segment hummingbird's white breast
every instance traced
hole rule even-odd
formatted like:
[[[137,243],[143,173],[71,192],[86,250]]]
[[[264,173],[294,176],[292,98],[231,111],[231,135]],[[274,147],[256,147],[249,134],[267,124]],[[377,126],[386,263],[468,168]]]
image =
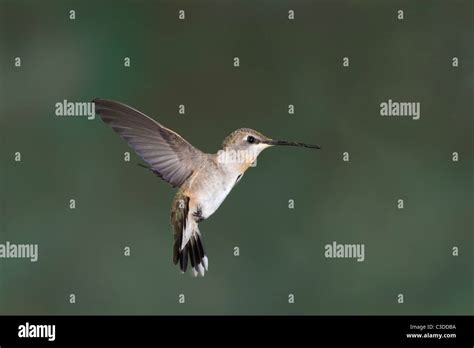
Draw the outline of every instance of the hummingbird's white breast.
[[[237,182],[240,180],[243,174],[238,167],[231,167],[219,165],[214,162],[210,166],[206,166],[199,171],[190,181],[187,190],[192,198],[193,206],[197,208],[201,211],[201,217],[206,219],[216,211],[228,195]]]

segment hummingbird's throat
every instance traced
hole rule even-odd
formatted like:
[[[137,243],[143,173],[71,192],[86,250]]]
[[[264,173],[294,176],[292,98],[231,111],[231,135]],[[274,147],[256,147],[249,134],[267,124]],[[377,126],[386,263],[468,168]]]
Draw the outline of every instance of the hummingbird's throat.
[[[257,161],[255,160],[253,161],[251,161],[240,164],[239,169],[241,173],[243,173],[251,166]]]
[[[228,149],[220,150],[217,154],[217,159],[218,163],[228,165],[235,164],[239,166],[239,167],[243,167],[248,168],[257,158],[260,151],[253,149],[240,150]]]

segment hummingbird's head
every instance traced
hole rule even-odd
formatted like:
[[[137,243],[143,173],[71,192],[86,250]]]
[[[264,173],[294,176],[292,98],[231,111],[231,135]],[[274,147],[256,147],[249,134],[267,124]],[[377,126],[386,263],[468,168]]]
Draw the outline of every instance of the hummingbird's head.
[[[236,153],[242,160],[244,167],[248,168],[249,165],[256,160],[259,154],[266,148],[277,145],[296,146],[311,148],[316,149],[320,149],[320,147],[315,145],[310,145],[302,143],[271,139],[252,129],[246,128],[241,128],[233,132],[225,138],[220,149],[228,154],[230,152]]]

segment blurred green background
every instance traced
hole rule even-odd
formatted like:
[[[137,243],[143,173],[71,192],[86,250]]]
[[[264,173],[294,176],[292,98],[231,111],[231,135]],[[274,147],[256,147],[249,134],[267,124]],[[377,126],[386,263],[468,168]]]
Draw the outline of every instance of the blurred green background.
[[[0,314],[473,314],[473,43],[473,1],[58,1],[0,1],[1,136],[0,199],[0,243],[39,243],[39,261],[0,259]],[[322,145],[322,151],[281,147],[264,152],[216,213],[200,225],[209,256],[209,271],[203,279],[181,274],[172,263],[172,234],[168,216],[175,189],[135,164],[140,160],[134,153],[130,162],[123,162],[123,152],[132,150],[100,119],[55,117],[55,102],[88,101],[96,97],[115,99],[137,108],[179,133],[202,151],[215,152],[226,135],[238,127],[253,127],[267,136]],[[388,100],[421,102],[421,120],[380,117],[379,104]],[[365,243],[365,262],[324,258],[325,243]],[[186,21],[177,20],[180,8],[186,10]],[[14,57],[22,57],[22,68],[14,68]],[[397,21],[397,9],[404,9],[405,20]],[[350,68],[341,67],[344,56],[350,57]],[[123,67],[123,57],[131,57],[131,68]],[[287,20],[288,9],[295,10],[295,21]],[[405,200],[405,210],[397,210],[398,198]],[[452,68],[451,59],[459,56],[460,67]],[[76,210],[68,209],[71,197],[77,200]],[[186,115],[178,114],[178,104],[186,105]],[[350,152],[350,162],[342,162],[342,152]],[[459,152],[460,162],[451,162],[453,151]],[[459,257],[452,257],[452,246],[460,247]],[[186,295],[186,304],[177,303],[180,292]],[[240,57],[240,68],[233,68],[233,57]],[[295,115],[288,115],[288,104],[295,104]],[[131,246],[131,257],[122,255],[125,246]],[[288,293],[295,294],[295,304],[288,304]],[[405,304],[396,303],[399,293],[404,294]],[[16,152],[22,153],[22,162],[13,161]],[[70,9],[76,10],[76,20],[69,20]],[[69,304],[70,293],[76,294],[76,304]],[[295,200],[295,209],[288,209],[288,199]],[[240,257],[233,256],[233,247],[240,247]]]

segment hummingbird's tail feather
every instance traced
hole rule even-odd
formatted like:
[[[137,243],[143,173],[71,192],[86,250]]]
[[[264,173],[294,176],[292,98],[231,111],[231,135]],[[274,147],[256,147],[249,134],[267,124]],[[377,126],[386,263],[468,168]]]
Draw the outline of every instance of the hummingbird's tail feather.
[[[184,247],[180,249],[180,240],[175,241],[174,247],[174,251],[175,257],[174,262],[175,264],[179,263],[180,268],[183,273],[187,271],[188,260],[190,261],[194,276],[200,275],[203,276],[208,269],[208,258],[206,253],[202,242],[202,238],[200,232],[196,229],[193,233],[189,240]]]
[[[189,252],[188,248],[185,248],[178,257],[179,259],[180,264],[180,268],[183,273],[186,272],[187,268],[188,260],[188,256]]]
[[[202,239],[195,216],[191,213],[193,205],[189,197],[178,191],[174,201],[171,216],[171,221],[174,233],[173,260],[174,264],[178,264],[182,272],[186,272],[189,260],[194,276],[200,275],[203,276],[208,269],[208,259],[203,244]]]
[[[177,258],[180,263],[180,267],[182,272],[186,272],[187,261],[189,257],[194,277],[198,275],[204,276],[206,271],[208,270],[208,259],[202,242],[202,238],[200,233],[197,227],[193,232],[189,240],[185,246],[177,253]]]

